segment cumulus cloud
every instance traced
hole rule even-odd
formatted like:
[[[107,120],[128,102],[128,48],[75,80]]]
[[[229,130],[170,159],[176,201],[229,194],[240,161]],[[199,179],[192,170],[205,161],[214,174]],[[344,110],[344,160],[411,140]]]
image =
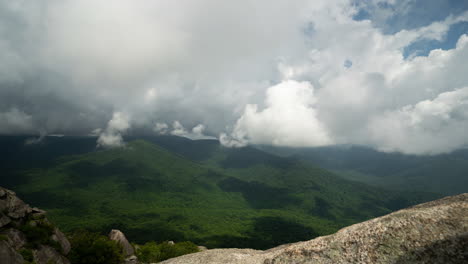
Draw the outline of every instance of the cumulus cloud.
[[[126,132],[130,128],[129,117],[127,114],[120,112],[114,112],[112,119],[108,122],[107,127],[104,131],[100,132],[99,136],[97,140],[97,145],[100,147],[109,148],[120,147],[124,146],[124,142],[122,137],[122,133]]]
[[[401,151],[412,154],[425,153],[439,153],[448,152],[458,147],[468,145],[468,139],[465,132],[468,131],[468,87],[467,87],[448,92],[442,93],[432,100],[425,100],[413,105],[409,105],[395,111],[389,111],[380,116],[373,118],[369,124],[371,139],[379,149],[386,151]]]
[[[123,146],[122,134],[129,129],[131,119],[132,132],[171,134],[195,138],[217,135],[224,145],[237,147],[252,143],[297,146],[315,146],[338,143],[373,145],[380,149],[422,154],[452,150],[463,145],[462,136],[445,144],[424,136],[418,141],[411,133],[423,133],[427,126],[405,121],[402,114],[408,106],[415,108],[423,101],[437,101],[440,96],[468,85],[466,66],[468,59],[467,36],[460,36],[456,48],[449,50],[432,49],[427,57],[403,56],[405,48],[419,40],[442,41],[453,25],[468,20],[467,8],[458,6],[460,10],[428,21],[393,27],[391,21],[403,13],[410,17],[420,1],[390,0],[357,1],[347,0],[288,1],[244,0],[231,2],[208,0],[155,1],[149,0],[134,1],[116,0],[111,5],[105,0],[24,1],[13,0],[0,2],[0,133],[88,134],[95,129],[101,146]],[[401,140],[390,141],[386,133],[391,130],[379,130],[379,121],[402,127]],[[461,130],[466,119],[453,124],[452,130]],[[452,136],[447,129],[440,129],[439,137]],[[356,20],[362,10],[370,15]]]
[[[333,143],[324,126],[317,118],[317,113],[314,107],[317,99],[314,95],[314,90],[311,84],[307,82],[300,82],[289,80],[269,88],[266,93],[265,109],[259,110],[257,105],[247,105],[243,114],[237,122],[232,137],[235,141],[228,141],[225,134],[221,136],[221,142],[228,146],[241,146],[243,142],[250,142],[256,144],[270,144],[280,146],[289,146],[300,147],[321,146]]]
[[[189,136],[192,139],[215,139],[217,138],[213,136],[205,135],[205,132],[206,128],[203,124],[199,124],[194,127],[193,127],[191,132]]]
[[[178,120],[174,121],[172,127],[173,129],[169,132],[171,135],[184,137],[189,138],[194,140],[203,139],[213,139],[216,137],[204,135],[205,127],[203,124],[199,124],[193,127],[191,131],[187,131],[183,125],[178,121],[176,121]],[[159,134],[166,134],[169,127],[165,124],[160,124],[159,127],[163,129],[159,131]],[[160,133],[163,132],[165,133]]]
[[[184,136],[188,134],[188,133],[181,123],[178,121],[174,121],[172,126],[173,128],[173,130],[169,133],[176,136]]]
[[[219,141],[223,146],[227,147],[238,148],[247,146],[249,142],[248,141],[245,134],[241,131],[235,131],[229,135],[226,133],[220,133],[219,137]]]
[[[165,123],[161,123],[157,122],[154,127],[153,130],[153,131],[157,133],[157,134],[164,135],[168,133],[169,126]]]

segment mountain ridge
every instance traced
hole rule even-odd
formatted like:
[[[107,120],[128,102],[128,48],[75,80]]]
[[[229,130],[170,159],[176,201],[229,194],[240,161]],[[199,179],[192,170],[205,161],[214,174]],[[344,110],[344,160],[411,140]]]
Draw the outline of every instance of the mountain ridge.
[[[51,219],[59,224],[65,232],[86,227],[98,232],[115,228],[124,230],[129,239],[136,242],[173,240],[180,241],[189,240],[208,247],[228,247],[233,246],[267,248],[277,245],[331,233],[341,227],[387,213],[396,209],[434,198],[434,196],[419,196],[391,192],[344,180],[325,170],[289,159],[284,159],[252,148],[228,149],[212,142],[194,142],[176,138],[184,143],[175,145],[183,149],[189,144],[202,145],[201,149],[190,148],[194,156],[210,147],[215,154],[206,155],[200,161],[193,161],[185,156],[147,141],[131,141],[123,148],[100,150],[69,156],[58,156],[56,161],[37,168],[33,166],[17,172],[22,178],[13,188],[28,202],[33,202],[48,211]],[[43,148],[48,148],[45,141]]]
[[[410,155],[394,152],[381,152],[368,147],[353,145],[338,145],[332,146],[309,148],[296,148],[265,146],[255,146],[258,148],[269,153],[285,157],[294,157],[310,164],[314,164],[331,171],[344,178],[388,189],[410,191],[428,191],[448,195],[452,195],[467,192],[468,180],[465,176],[468,172],[468,149],[462,148],[449,153],[434,155]]]

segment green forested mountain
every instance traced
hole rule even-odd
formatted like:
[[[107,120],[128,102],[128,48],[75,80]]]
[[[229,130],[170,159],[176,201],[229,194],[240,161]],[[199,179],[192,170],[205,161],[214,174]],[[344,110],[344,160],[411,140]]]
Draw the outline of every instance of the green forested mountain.
[[[329,170],[345,178],[373,185],[396,190],[415,191],[426,191],[450,195],[463,193],[468,191],[468,149],[461,149],[448,154],[432,155],[407,155],[399,153],[384,153],[366,147],[356,146],[338,146],[311,148],[284,148],[264,146],[258,146],[259,149],[285,157],[293,157]]]
[[[116,228],[123,230],[131,240],[135,242],[173,240],[177,241],[188,240],[211,247],[243,247],[264,248],[295,241],[310,239],[316,236],[332,233],[341,227],[413,204],[438,197],[431,194],[394,192],[345,180],[328,171],[304,163],[297,159],[279,157],[250,147],[235,149],[221,147],[217,141],[209,140],[194,141],[177,137],[150,137],[141,139],[129,138],[127,147],[107,150],[96,149],[94,138],[45,138],[40,144],[24,145],[25,137],[2,139],[2,167],[5,173],[0,180],[0,185],[4,185],[14,190],[30,204],[47,210],[50,218],[65,231],[83,228],[100,231]]]

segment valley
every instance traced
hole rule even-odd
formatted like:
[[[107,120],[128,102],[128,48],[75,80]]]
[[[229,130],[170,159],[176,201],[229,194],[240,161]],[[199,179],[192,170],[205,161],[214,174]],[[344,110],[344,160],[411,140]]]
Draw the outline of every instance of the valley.
[[[276,156],[251,147],[239,148],[227,148],[212,140],[190,140],[185,138],[164,136],[160,137],[127,138],[128,142],[124,148],[108,149],[96,149],[89,137],[61,138],[46,137],[41,143],[33,145],[23,145],[24,139],[9,140],[11,153],[2,153],[8,177],[2,177],[0,184],[16,191],[25,201],[48,211],[50,219],[66,232],[84,228],[100,232],[114,228],[124,230],[130,240],[140,243],[151,240],[160,241],[170,240],[181,241],[187,240],[209,247],[244,247],[262,249],[332,233],[342,227],[391,212],[401,208],[440,197],[438,194],[391,191],[344,179],[327,170],[305,163],[298,159]],[[8,157],[14,158],[16,163],[6,162]],[[21,148],[13,146],[13,142],[22,143]]]

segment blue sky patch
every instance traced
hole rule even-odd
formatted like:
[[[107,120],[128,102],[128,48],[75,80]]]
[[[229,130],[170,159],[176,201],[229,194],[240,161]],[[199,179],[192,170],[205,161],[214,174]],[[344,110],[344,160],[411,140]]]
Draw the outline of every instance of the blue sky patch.
[[[420,56],[427,56],[431,50],[436,49],[440,49],[447,50],[455,48],[457,42],[461,35],[468,34],[468,22],[461,22],[451,26],[445,37],[442,41],[432,40],[422,40],[415,42],[408,46],[403,50],[403,55],[405,59],[409,57]]]
[[[396,0],[394,5],[384,2],[374,4],[369,1],[361,1],[355,0],[354,5],[359,9],[353,18],[356,20],[371,20],[374,25],[382,30],[386,34],[393,34],[404,29],[412,29],[428,25],[436,21],[441,21],[450,15],[459,15],[468,9],[468,0],[415,0],[411,1],[403,0]]]

